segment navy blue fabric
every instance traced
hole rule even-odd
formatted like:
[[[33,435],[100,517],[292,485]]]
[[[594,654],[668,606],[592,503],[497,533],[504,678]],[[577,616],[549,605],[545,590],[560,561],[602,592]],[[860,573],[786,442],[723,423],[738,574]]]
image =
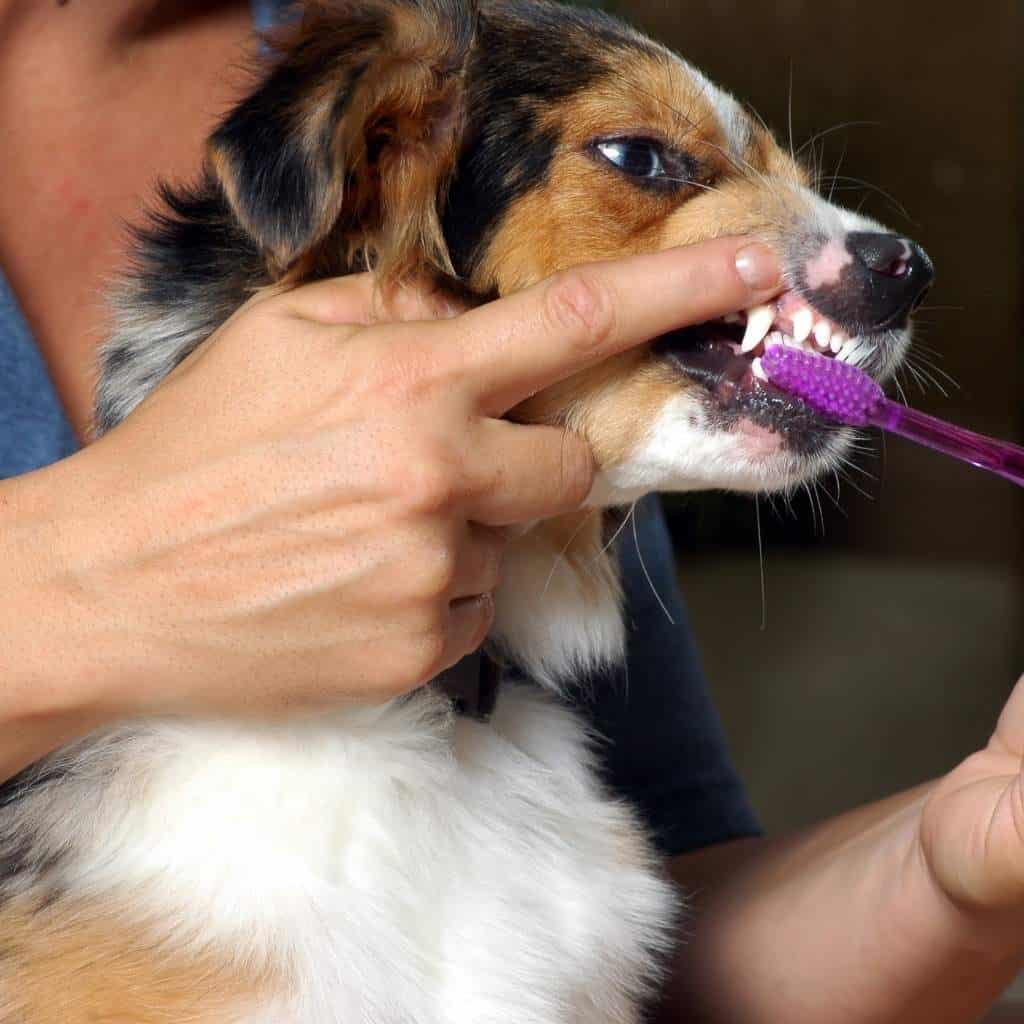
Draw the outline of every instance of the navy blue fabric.
[[[77,445],[76,438],[53,389],[47,369],[4,276],[0,272],[0,478],[21,474],[51,463],[72,453]]]
[[[607,783],[638,806],[660,849],[672,854],[759,833],[759,826],[729,760],[725,738],[706,685],[696,643],[677,582],[672,547],[659,500],[652,496],[639,502],[634,511],[636,532],[629,523],[620,534],[619,548],[626,601],[629,652],[625,666],[583,688],[575,703],[585,711],[600,735],[608,738],[602,752]]]
[[[279,17],[286,5],[275,0],[252,0],[251,5],[254,23],[258,30],[265,30],[273,25]]]
[[[607,742],[602,747],[605,774],[609,785],[639,807],[663,853],[672,854],[756,833],[759,829],[729,760],[719,720],[709,698],[696,647],[676,581],[670,543],[658,500],[649,498],[637,505],[636,544],[629,528],[621,547],[630,634],[628,664],[608,678],[588,681],[575,700]],[[0,480],[51,463],[75,451],[75,440],[30,333],[9,289],[0,275]],[[257,27],[270,27],[276,12],[289,5],[272,0],[252,0]]]

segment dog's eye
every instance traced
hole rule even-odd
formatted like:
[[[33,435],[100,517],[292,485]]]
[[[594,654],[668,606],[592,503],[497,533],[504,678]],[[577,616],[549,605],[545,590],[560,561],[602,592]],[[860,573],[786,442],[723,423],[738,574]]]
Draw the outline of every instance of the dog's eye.
[[[594,139],[587,148],[591,158],[610,165],[639,186],[664,191],[675,192],[688,186],[699,184],[700,165],[694,158],[671,147],[656,138],[639,136],[616,136]]]
[[[617,138],[598,141],[594,148],[607,161],[628,176],[643,179],[657,179],[666,177],[664,146],[655,140],[642,138]]]

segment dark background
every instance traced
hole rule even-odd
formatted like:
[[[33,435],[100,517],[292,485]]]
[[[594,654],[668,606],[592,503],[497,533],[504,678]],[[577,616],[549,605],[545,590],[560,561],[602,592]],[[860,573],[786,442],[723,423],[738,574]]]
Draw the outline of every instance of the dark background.
[[[1024,489],[892,437],[883,444],[877,433],[849,483],[828,481],[817,499],[797,493],[791,505],[760,499],[766,599],[762,601],[754,500],[730,495],[684,496],[667,502],[680,562],[680,578],[736,761],[762,819],[771,830],[803,824],[939,774],[984,742],[1014,681],[1024,669]],[[836,183],[835,201],[864,211],[921,242],[935,261],[938,279],[917,322],[916,340],[950,394],[920,389],[904,370],[902,380],[911,404],[968,427],[1021,443],[1024,414],[1024,350],[1020,328],[1020,75],[1016,57],[1022,21],[1016,0],[987,0],[972,4],[911,0],[883,4],[858,0],[685,0],[611,0],[605,5],[678,51],[755,109],[788,142],[790,97],[795,145],[823,132],[816,148],[826,170],[871,184],[871,189],[844,178]]]

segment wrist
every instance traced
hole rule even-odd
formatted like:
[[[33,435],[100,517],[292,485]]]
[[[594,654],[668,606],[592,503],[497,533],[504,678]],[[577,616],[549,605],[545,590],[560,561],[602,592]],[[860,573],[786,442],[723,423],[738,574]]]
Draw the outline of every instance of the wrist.
[[[1012,935],[1005,918],[971,911],[953,901],[932,870],[922,842],[922,819],[939,783],[931,782],[849,815],[852,835],[829,851],[818,870],[822,878],[832,875],[833,912],[840,926],[834,941],[849,941],[857,967],[849,979],[872,977],[872,985],[855,985],[842,994],[859,1010],[850,1014],[850,1021],[884,1021],[927,1020],[936,1024],[965,1024],[983,1014],[995,1001],[1020,969],[1023,946],[1018,935]],[[837,934],[845,925],[850,930],[845,940]]]
[[[68,557],[68,544],[88,544],[88,538],[77,534],[75,522],[66,515],[67,508],[74,507],[77,469],[66,461],[33,473],[0,482],[0,561],[4,599],[0,606],[0,635],[5,639],[0,652],[0,670],[5,682],[0,709],[0,725],[17,722],[25,724],[60,720],[66,723],[95,716],[103,683],[100,619],[76,591]]]
[[[920,844],[921,815],[932,789],[930,785],[851,812],[793,837],[734,844],[678,859],[673,872],[687,891],[695,892],[693,942],[687,944],[678,964],[676,1007],[685,1007],[690,1019],[710,1022],[744,1020],[856,1024],[924,1020],[939,1024],[976,1020],[1012,979],[1020,961],[1020,943],[1005,921],[969,912],[951,902],[929,868]],[[679,1019],[679,1008],[663,1019]]]

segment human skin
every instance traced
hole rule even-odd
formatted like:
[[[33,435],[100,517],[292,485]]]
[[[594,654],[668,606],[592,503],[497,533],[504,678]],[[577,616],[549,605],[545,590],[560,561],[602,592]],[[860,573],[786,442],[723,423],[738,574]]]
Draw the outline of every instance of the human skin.
[[[404,536],[403,564],[429,548],[443,571],[411,601],[434,626],[396,671],[373,680],[385,692],[399,691],[475,642],[488,614],[485,600],[439,641],[438,622],[451,626],[450,593],[436,584],[486,589],[488,539],[475,546],[481,562],[467,570],[472,503],[451,480],[424,473],[414,500],[369,487],[390,517],[381,526],[374,566],[340,557],[337,539],[318,527],[346,514],[337,489],[280,453],[308,445],[312,463],[325,461],[324,440],[360,423],[358,415],[343,419],[322,391],[292,390],[293,408],[259,408],[260,380],[284,387],[273,347],[282,339],[313,351],[308,382],[350,359],[399,336],[416,344],[430,336],[468,356],[489,338],[473,328],[491,314],[532,354],[545,352],[550,295],[541,289],[465,318],[371,328],[355,292],[323,285],[319,293],[345,297],[300,308],[303,297],[265,297],[240,314],[203,353],[104,441],[41,473],[0,483],[0,679],[0,774],[6,775],[63,742],[121,715],[162,708],[186,714],[214,706],[248,714],[366,694],[367,672],[324,676],[332,651],[310,647],[308,624],[342,606],[347,583],[391,570],[386,547]],[[672,872],[693,895],[693,913],[661,1018],[667,1021],[818,1023],[974,1021],[1024,960],[1024,818],[1020,767],[1024,746],[1024,697],[1019,683],[989,746],[936,782],[790,836],[719,845],[674,859]],[[16,289],[72,421],[85,437],[91,393],[90,367],[104,326],[97,296],[121,262],[118,219],[134,219],[156,173],[180,180],[198,168],[201,139],[235,92],[222,70],[250,52],[246,3],[182,3],[180,20],[161,18],[162,5],[128,0],[53,6],[33,0],[0,0],[0,142],[6,166],[0,197],[0,260]],[[625,325],[666,293],[660,265],[641,263],[635,279],[620,265],[607,278],[643,300],[636,311],[621,290],[597,302]],[[567,486],[540,498],[509,468],[502,507],[510,506],[574,500],[587,482],[586,453],[576,449],[577,469],[553,476]],[[724,248],[715,267],[722,306],[696,318],[751,304]],[[463,372],[495,405],[476,409],[479,432],[515,392],[486,391],[488,365],[469,360]],[[391,318],[447,316],[423,297],[407,296]],[[280,652],[300,637],[307,671],[282,674]],[[599,355],[585,317],[570,363]],[[373,429],[394,428],[394,445],[408,441],[413,419],[379,418]],[[667,314],[675,325],[697,314],[681,290]],[[291,582],[271,586],[262,570],[275,553]],[[310,542],[298,562],[275,546],[283,536]],[[363,642],[377,625],[369,599],[357,612]],[[175,618],[198,592],[212,611]],[[418,410],[437,415],[429,381],[420,390]],[[316,405],[321,435],[295,426]],[[257,526],[248,513],[256,493],[265,516]],[[361,483],[386,484],[363,464]],[[457,415],[441,402],[441,421],[452,427]],[[230,414],[216,403],[231,387]],[[654,334],[664,327],[645,320],[635,325]],[[214,668],[197,692],[200,665]],[[218,564],[215,581],[198,568]],[[560,450],[573,439],[549,436]],[[104,603],[86,599],[102,588]]]
[[[697,1024],[908,1024],[965,1024],[979,1019],[1024,965],[1024,784],[1021,773],[1024,738],[1024,682],[1019,681],[988,745],[938,780],[853,811],[796,834],[739,841],[680,856],[671,863],[672,876],[693,896],[692,920],[658,1024],[683,1020]]]
[[[779,283],[778,266],[766,246],[727,238],[703,245],[574,269],[509,298],[461,314],[423,293],[399,291],[384,308],[368,274],[255,295],[174,372],[125,422],[68,460],[0,485],[0,582],[7,598],[0,609],[0,678],[4,678],[0,766],[8,774],[65,739],[68,726],[149,714],[270,714],[350,700],[381,702],[422,684],[480,645],[491,623],[506,528],[571,511],[590,493],[595,467],[587,444],[562,428],[508,423],[501,415],[542,387],[678,325],[699,322],[767,297]],[[761,288],[746,285],[737,268],[763,275]]]

